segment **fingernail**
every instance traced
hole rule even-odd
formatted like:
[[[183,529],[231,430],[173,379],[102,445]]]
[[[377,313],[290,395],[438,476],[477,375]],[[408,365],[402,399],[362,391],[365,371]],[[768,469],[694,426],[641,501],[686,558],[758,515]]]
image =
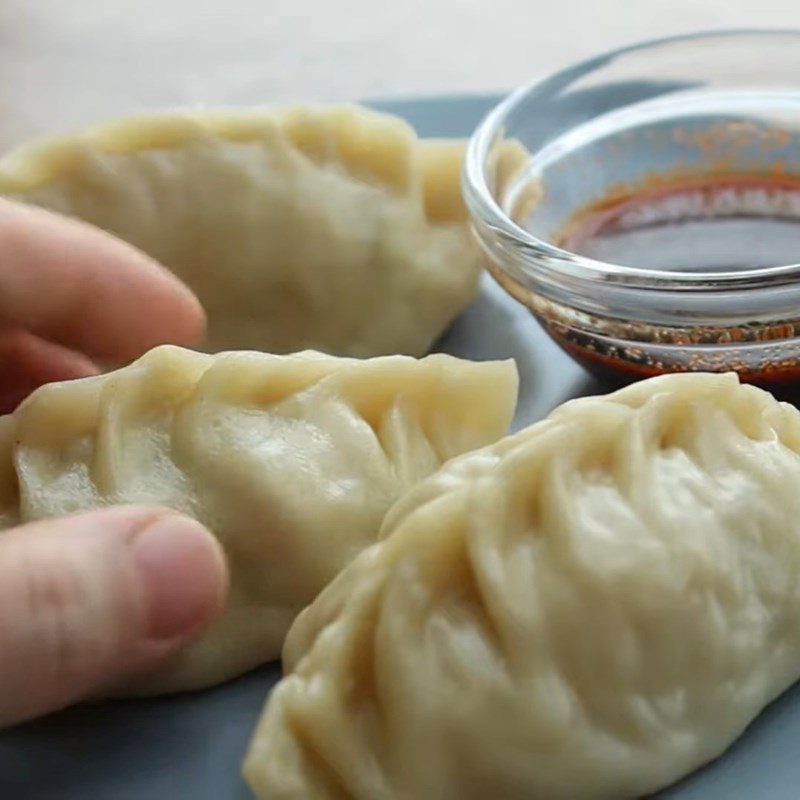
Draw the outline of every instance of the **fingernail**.
[[[223,552],[218,542],[204,527],[194,520],[178,515],[167,515],[156,520],[142,530],[134,539],[132,545],[144,597],[148,635],[154,639],[170,639],[191,634],[215,618],[223,606],[227,588],[227,571]]]

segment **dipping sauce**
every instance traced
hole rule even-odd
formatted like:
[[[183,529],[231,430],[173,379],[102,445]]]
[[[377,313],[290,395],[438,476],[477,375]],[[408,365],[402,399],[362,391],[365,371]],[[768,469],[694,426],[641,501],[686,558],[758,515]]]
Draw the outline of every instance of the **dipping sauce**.
[[[726,272],[800,262],[800,175],[785,174],[779,164],[771,173],[678,175],[651,176],[639,186],[617,186],[602,198],[577,211],[553,241],[560,247],[601,261],[656,270]],[[562,348],[604,381],[624,382],[682,370],[673,363],[660,363],[649,351],[635,346],[622,346],[573,330],[555,320],[541,319],[546,330]],[[736,368],[742,380],[780,391],[800,383],[800,358],[778,358],[754,369],[745,361],[737,365],[735,352],[727,348],[725,369]],[[732,326],[721,336],[725,343],[779,340],[800,334],[789,323],[777,327]],[[709,332],[698,328],[681,342],[689,351],[692,345],[708,344],[709,339],[720,341],[720,331]],[[703,363],[708,354],[704,349],[693,364],[690,358],[682,369],[713,369],[713,364]],[[649,338],[667,343],[673,336],[666,330],[659,333],[651,330]]]
[[[732,271],[800,262],[800,175],[786,175],[777,169],[771,174],[716,174],[651,177],[640,187],[617,187],[606,196],[575,212],[554,242],[565,249],[603,262],[661,270]]]
[[[682,369],[673,364],[661,364],[648,358],[642,350],[638,350],[639,359],[633,348],[620,349],[613,347],[605,351],[599,346],[597,340],[555,325],[549,325],[542,319],[544,329],[559,345],[590,372],[604,382],[615,385],[673,372],[686,371],[698,371],[688,367]],[[756,370],[749,369],[745,363],[737,371],[742,381],[763,387],[782,397],[795,397],[800,388],[800,359],[786,359],[767,364]],[[734,369],[735,363],[726,364],[725,372]],[[708,367],[700,366],[699,371],[709,371]]]

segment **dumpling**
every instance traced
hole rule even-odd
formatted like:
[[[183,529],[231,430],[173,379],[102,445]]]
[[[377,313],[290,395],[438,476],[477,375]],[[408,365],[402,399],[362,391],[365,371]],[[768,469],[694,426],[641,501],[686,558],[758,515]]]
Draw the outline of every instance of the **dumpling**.
[[[231,595],[226,613],[207,633],[160,670],[121,690],[123,694],[146,694],[203,687],[231,677],[277,656],[291,620],[345,564],[376,538],[385,511],[398,496],[451,457],[495,440],[507,431],[515,402],[517,378],[513,362],[474,363],[439,354],[419,360],[398,356],[359,361],[309,353],[281,357],[245,351],[211,356],[166,345],[151,351],[129,367],[102,376],[41,387],[11,415],[0,419],[0,519],[2,526],[119,503],[161,504],[185,512],[206,524],[223,544],[231,570]]]
[[[261,799],[482,800],[616,800],[643,796],[677,779],[723,752],[765,705],[800,676],[800,412],[754,387],[739,385],[734,374],[657,377],[606,397],[572,401],[539,424],[477,452],[457,458],[407,493],[387,514],[380,540],[346,569],[295,622],[283,650],[286,676],[273,691],[245,762],[246,778]]]
[[[421,141],[401,119],[355,106],[312,106],[279,110],[175,111],[116,121],[72,137],[23,148],[0,159],[0,194],[86,220],[128,241],[162,262],[193,289],[209,314],[207,350],[253,349],[282,354],[308,348],[361,357],[399,353],[421,356],[473,297],[483,260],[470,232],[460,192],[460,173],[464,149],[463,142]],[[520,157],[515,149],[503,152],[510,164]]]

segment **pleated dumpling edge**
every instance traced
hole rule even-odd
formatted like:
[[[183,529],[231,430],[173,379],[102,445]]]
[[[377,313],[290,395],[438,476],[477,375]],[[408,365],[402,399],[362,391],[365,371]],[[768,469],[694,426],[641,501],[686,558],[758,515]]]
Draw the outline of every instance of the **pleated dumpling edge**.
[[[233,352],[212,356],[169,346],[154,349],[130,366],[105,375],[41,387],[15,413],[0,420],[0,519],[5,526],[122,503],[167,506],[202,521],[222,543],[231,569],[231,595],[226,613],[203,636],[154,673],[113,691],[124,696],[201,688],[235,676],[279,655],[285,633],[293,618],[342,567],[376,539],[385,511],[401,494],[453,456],[500,438],[508,428],[515,406],[517,378],[513,362],[468,362],[438,354],[421,360],[396,355],[363,361],[311,353],[275,357],[255,352]]]
[[[356,106],[300,106],[286,108],[168,111],[110,122],[76,135],[24,146],[0,159],[0,194],[82,219],[121,237],[166,265],[195,291],[209,314],[208,351],[242,349],[284,353],[311,348],[339,355],[366,357],[399,353],[421,356],[474,296],[484,257],[472,237],[459,185],[464,141],[422,140],[400,118]],[[510,164],[522,159],[513,147],[507,154]]]
[[[449,800],[493,797],[598,800],[647,796],[721,754],[769,702],[800,676],[800,412],[752,386],[740,385],[735,375],[693,374],[650,379],[607,396],[571,401],[540,423],[476,452],[456,458],[406,493],[385,517],[381,541],[366,550],[333,581],[294,623],[283,651],[285,677],[271,693],[245,762],[245,774],[257,797]]]

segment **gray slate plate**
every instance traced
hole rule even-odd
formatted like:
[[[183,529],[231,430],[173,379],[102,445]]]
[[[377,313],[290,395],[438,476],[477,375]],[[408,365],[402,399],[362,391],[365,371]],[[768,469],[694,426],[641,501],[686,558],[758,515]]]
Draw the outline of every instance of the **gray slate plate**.
[[[0,734],[0,800],[246,800],[252,797],[240,777],[240,764],[252,729],[268,693],[281,673],[273,664],[212,691],[155,700],[122,702],[74,709]],[[533,319],[487,279],[477,300],[439,344],[443,351],[473,359],[516,358],[522,377],[520,404],[515,425],[519,427],[538,419],[566,398],[602,392],[604,388],[560,352],[537,326]],[[800,761],[794,748],[800,743],[800,686],[794,688],[767,710],[723,758],[658,797],[662,800],[796,800],[800,797]],[[405,116],[425,136],[467,136],[497,97],[446,97],[403,101],[376,101],[371,105]]]

